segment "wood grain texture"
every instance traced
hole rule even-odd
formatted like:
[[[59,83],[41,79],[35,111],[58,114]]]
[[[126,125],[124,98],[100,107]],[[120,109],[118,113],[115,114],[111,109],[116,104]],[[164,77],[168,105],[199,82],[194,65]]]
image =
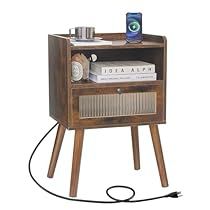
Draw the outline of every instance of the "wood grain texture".
[[[76,129],[75,132],[74,146],[73,155],[72,165],[71,174],[71,178],[70,191],[69,195],[72,197],[76,197],[77,196],[77,192],[79,177],[80,166],[81,160],[82,150],[84,134],[84,129]]]
[[[152,122],[157,122],[159,123],[164,122],[164,112],[162,103],[163,91],[161,83],[154,85],[143,85],[131,85],[131,83],[126,83],[123,85],[119,84],[118,87],[113,86],[109,86],[100,88],[72,89],[73,105],[72,126],[73,128],[82,127],[86,128],[99,127],[109,127],[126,125],[130,125],[134,124],[138,125],[143,124],[149,124]],[[94,118],[90,118],[82,119],[80,118],[79,107],[79,96],[88,95],[113,94],[117,94],[117,88],[120,88],[122,91],[122,93],[148,92],[156,92],[156,113],[152,114],[145,114],[129,116],[122,116]]]
[[[153,143],[156,159],[158,168],[161,181],[162,187],[166,187],[168,186],[168,182],[167,177],[165,166],[163,155],[160,139],[158,127],[158,125],[154,124],[150,124],[150,130]]]
[[[139,141],[138,130],[138,126],[131,126],[131,130],[132,142],[133,153],[134,167],[135,170],[139,170],[140,168],[140,161],[139,146]]]
[[[147,34],[143,34],[143,41],[140,43],[127,43],[126,40],[125,33],[99,33],[95,34],[96,37],[100,37],[105,40],[109,40],[113,42],[112,45],[96,46],[75,46],[71,45],[72,50],[81,49],[79,50],[98,49],[122,49],[143,48],[162,48],[164,45],[164,41],[162,36],[151,35]],[[70,39],[69,34],[58,34],[60,35],[55,35],[61,37],[68,39]]]
[[[163,80],[146,81],[136,82],[128,82],[106,83],[96,83],[90,80],[86,80],[88,81],[80,81],[72,83],[71,86],[72,89],[79,89],[94,88],[98,88],[115,87],[125,87],[142,86],[142,87],[146,85],[148,86],[151,85],[159,85],[163,84]]]
[[[75,129],[75,134],[72,167],[70,192],[70,196],[75,197],[77,194],[78,183],[84,133],[84,128],[120,127],[118,126],[131,126],[133,152],[134,160],[134,168],[139,170],[140,166],[138,132],[138,125],[142,125],[149,124],[159,171],[162,186],[166,187],[168,184],[165,167],[157,124],[166,122],[166,82],[167,60],[167,42],[166,37],[153,35],[144,34],[142,43],[131,44],[125,42],[125,33],[100,33],[95,36],[101,37],[105,40],[109,40],[113,41],[113,45],[101,46],[73,46],[70,42],[70,38],[68,34],[56,34],[48,36],[49,55],[49,94],[50,116],[59,122],[59,126],[48,172],[48,177],[53,177],[64,133],[66,128],[71,129]],[[141,60],[155,64],[155,69],[157,73],[157,81],[146,81],[134,82],[99,84],[89,81],[71,82],[71,57],[77,53],[82,53],[87,57],[94,53],[98,56],[98,61],[129,60]],[[87,95],[114,94],[119,87],[123,93],[147,92],[152,91],[156,92],[156,113],[130,116],[107,117],[88,119],[80,119],[79,106],[79,97]]]
[[[125,40],[126,38],[126,34],[124,33],[96,33],[95,35],[96,37],[100,37],[107,40]],[[162,43],[163,41],[163,36],[147,34],[143,34],[143,41],[151,41],[159,43]],[[69,34],[55,34],[53,35],[59,37],[64,38],[70,38]],[[139,44],[138,42],[137,44]]]
[[[144,39],[142,43],[132,44],[125,44],[117,46],[90,46],[86,47],[82,46],[71,46],[70,39],[68,34],[62,34],[58,35],[49,35],[49,74],[50,106],[50,116],[68,129],[101,127],[118,126],[122,126],[134,124],[164,123],[166,118],[166,56],[166,37],[151,35],[144,34]],[[138,117],[117,117],[114,119],[96,119],[95,121],[85,120],[79,120],[76,105],[78,105],[78,98],[81,93],[82,95],[91,93],[94,88],[95,90],[95,94],[106,94],[108,91],[114,93],[116,88],[122,88],[131,92],[138,90],[151,89],[157,86],[156,92],[157,90],[157,114],[152,116],[151,115]],[[88,57],[93,53],[97,55],[99,61],[126,60],[142,60],[153,63],[155,64],[158,80],[154,81],[118,83],[104,84],[99,84],[89,81],[71,82],[71,56],[77,53],[82,53]],[[105,39],[115,41],[117,42],[125,40],[125,33],[108,33],[106,34],[95,34]],[[80,89],[80,92],[75,90]]]
[[[164,82],[163,87],[163,103],[162,101],[164,112],[164,118],[166,122],[166,99],[167,83],[167,39],[164,35],[163,37],[164,42],[163,57],[163,67],[162,71],[163,77],[162,77]]]
[[[50,112],[50,116],[52,117],[61,124],[67,127],[68,121],[68,87],[67,66],[67,43],[66,39],[61,39],[61,38],[49,35],[48,37],[49,59],[49,96]]]
[[[50,178],[51,178],[55,175],[54,174],[57,162],[59,155],[63,140],[66,128],[60,124],[59,125],[57,131],[57,132],[54,145],[52,153],[50,162],[49,166],[48,173],[47,177]]]

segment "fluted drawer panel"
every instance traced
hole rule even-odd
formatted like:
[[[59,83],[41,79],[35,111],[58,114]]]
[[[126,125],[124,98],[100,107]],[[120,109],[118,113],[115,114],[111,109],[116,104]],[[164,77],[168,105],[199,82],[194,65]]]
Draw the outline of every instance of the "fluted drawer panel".
[[[133,93],[113,94],[91,95],[79,96],[79,108],[80,118],[93,118],[108,117],[127,116],[134,115],[151,114],[155,114],[156,112],[156,92],[140,92],[138,93]]]

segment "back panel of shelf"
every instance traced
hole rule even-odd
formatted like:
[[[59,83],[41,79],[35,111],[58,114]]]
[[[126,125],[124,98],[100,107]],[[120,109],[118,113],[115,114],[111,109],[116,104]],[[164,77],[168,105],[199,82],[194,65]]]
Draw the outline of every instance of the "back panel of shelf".
[[[164,52],[163,48],[138,48],[136,49],[105,49],[85,50],[74,50],[72,51],[72,55],[76,54],[77,53],[83,53],[86,57],[90,57],[92,53],[93,54],[97,55],[97,61],[132,61],[139,60],[155,64],[155,68],[157,75],[157,79],[160,80],[164,80],[164,71],[163,58]]]

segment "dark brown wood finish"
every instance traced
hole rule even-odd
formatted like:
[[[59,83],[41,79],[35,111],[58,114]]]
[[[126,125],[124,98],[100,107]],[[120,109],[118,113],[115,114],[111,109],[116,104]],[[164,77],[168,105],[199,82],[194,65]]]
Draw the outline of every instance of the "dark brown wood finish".
[[[48,173],[48,177],[53,177],[65,129],[75,129],[74,149],[73,153],[72,168],[70,192],[70,196],[75,197],[77,192],[83,140],[85,128],[94,128],[124,126],[131,126],[132,142],[133,150],[134,166],[135,170],[140,168],[138,132],[138,125],[142,125],[146,124],[150,125],[150,129],[156,156],[161,182],[163,187],[169,186],[168,184],[162,152],[157,124],[166,123],[166,80],[167,58],[167,42],[166,37],[153,35],[143,34],[143,43],[130,44],[125,42],[125,33],[110,33],[102,34],[96,34],[97,37],[101,37],[105,40],[112,40],[114,44],[105,46],[73,46],[70,42],[70,38],[68,34],[48,35],[49,51],[49,94],[50,116],[60,123],[57,134]],[[94,53],[98,56],[98,61],[129,60],[142,60],[148,62],[154,63],[157,76],[157,81],[151,81],[132,82],[118,83],[95,83],[91,81],[87,81],[71,82],[71,57],[77,53],[82,53],[88,57]],[[122,93],[152,92],[156,92],[156,113],[140,115],[91,118],[80,119],[79,106],[79,97],[88,95],[113,94],[118,94],[116,89],[120,89]]]
[[[131,126],[131,130],[132,142],[133,153],[134,167],[135,170],[139,170],[140,168],[140,161],[139,146],[139,141],[138,130],[138,126]]]
[[[48,171],[48,178],[52,178],[54,175],[55,170],[56,166],[60,151],[64,136],[64,135],[66,128],[60,124],[58,127],[56,136],[53,150],[51,157],[50,163]]]
[[[163,39],[164,41],[163,56],[163,69],[162,71],[164,84],[163,89],[163,103],[162,101],[164,111],[165,119],[166,122],[166,98],[167,82],[167,39],[164,35]]]
[[[79,178],[80,165],[81,161],[82,150],[84,134],[84,129],[76,129],[75,132],[74,146],[73,155],[73,156],[72,164],[71,175],[70,194],[68,194],[72,197],[76,197],[77,193],[78,184]]]
[[[50,116],[54,118],[57,121],[66,127],[68,127],[68,104],[69,106],[68,99],[68,87],[67,66],[67,41],[66,39],[51,35],[48,36],[49,48],[49,94],[50,112]]]
[[[96,83],[90,80],[86,81],[80,81],[71,83],[71,88],[74,89],[80,89],[93,88],[97,89],[98,88],[117,87],[128,87],[139,86],[139,85],[143,86],[148,85],[146,86],[155,85],[161,85],[163,82],[163,80],[147,81],[135,82],[131,82],[113,83]]]
[[[160,177],[161,181],[162,187],[166,187],[168,186],[168,182],[167,177],[165,166],[163,155],[160,139],[158,127],[158,125],[154,124],[150,124],[150,130],[153,143],[156,159],[158,167]]]
[[[143,42],[135,44],[129,44],[125,43],[125,34],[121,33],[113,34],[112,32],[107,34],[95,34],[103,39],[112,40],[115,45],[109,46],[71,46],[70,39],[68,34],[54,35],[49,35],[49,73],[50,83],[49,81],[50,89],[50,115],[57,121],[69,129],[73,129],[83,127],[89,128],[96,127],[107,127],[105,120],[110,125],[114,124],[116,126],[123,126],[131,124],[146,124],[151,122],[160,123],[165,123],[165,112],[166,108],[165,103],[166,99],[165,95],[166,91],[166,38],[161,36],[149,35],[145,34]],[[134,116],[111,119],[96,119],[95,121],[85,120],[79,121],[76,105],[78,105],[78,98],[80,94],[89,93],[94,89],[95,89],[99,92],[95,94],[101,93],[105,94],[107,87],[109,87],[110,92],[114,93],[116,91],[115,87],[122,88],[128,88],[135,86],[139,89],[144,89],[146,85],[148,90],[159,84],[160,87],[157,87],[158,99],[157,97],[158,109],[157,115],[149,116],[141,116],[141,118]],[[100,61],[125,60],[136,60],[136,59],[154,63],[156,66],[156,70],[158,77],[158,81],[144,82],[118,83],[106,84],[99,84],[89,81],[71,82],[71,56],[79,52],[84,53],[87,57],[92,53],[97,54]],[[133,92],[132,87],[129,91]],[[76,89],[82,89],[79,91]]]
[[[163,108],[162,104],[163,100],[163,87],[160,83],[155,85],[139,85],[141,86],[129,85],[132,83],[125,83],[122,87],[119,83],[117,87],[90,88],[82,89],[84,88],[74,89],[72,94],[73,98],[73,111],[72,128],[82,127],[86,128],[105,127],[137,125],[145,124],[149,124],[153,122],[158,123],[164,123],[165,117]],[[79,106],[79,96],[86,95],[109,94],[117,94],[117,89],[120,88],[123,94],[124,93],[147,92],[156,92],[157,94],[156,109],[156,113],[152,114],[142,115],[127,116],[117,117],[106,117],[96,118],[80,119]]]
[[[163,36],[152,35],[148,34],[143,34],[143,41],[140,43],[133,43],[131,44],[126,42],[126,37],[124,33],[97,33],[96,36],[99,37],[100,37],[105,40],[109,40],[113,42],[113,44],[108,46],[76,46],[71,45],[72,49],[72,50],[77,49],[83,49],[81,50],[90,49],[111,49],[130,48],[152,48],[163,47],[163,42],[164,44],[163,37]],[[63,38],[70,39],[69,35],[67,34],[62,34],[58,35],[53,35]]]
[[[141,48],[139,49],[148,48],[161,48],[163,47],[163,43],[160,43],[148,41],[144,41],[141,43],[137,44],[133,44],[127,43],[123,40],[118,40],[116,41],[112,41],[112,45],[96,46],[71,46],[72,50],[89,50],[112,49],[133,49],[135,47],[136,49]]]
[[[125,33],[97,33],[96,36],[99,37],[100,37],[107,40],[125,40],[126,38],[126,37]],[[149,41],[161,43],[163,42],[163,36],[147,34],[143,34],[143,41]],[[56,34],[53,36],[58,36],[62,38],[68,38],[70,37],[69,34]],[[71,35],[74,36],[74,34]]]

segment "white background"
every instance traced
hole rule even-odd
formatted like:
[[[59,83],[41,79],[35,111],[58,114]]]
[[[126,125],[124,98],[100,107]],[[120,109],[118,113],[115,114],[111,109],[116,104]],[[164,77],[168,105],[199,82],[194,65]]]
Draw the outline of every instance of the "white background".
[[[209,169],[209,119],[210,115],[209,88],[209,49],[210,33],[208,21],[210,17],[208,2],[203,0],[197,1],[136,0],[130,1],[97,0],[91,1],[69,1],[65,0],[55,1],[45,1],[7,0],[0,3],[0,100],[0,132],[0,209],[108,209],[135,209],[139,208],[150,209],[208,209],[209,203],[210,174]],[[67,33],[70,27],[82,25],[96,26],[96,32],[125,32],[125,15],[128,11],[132,12],[139,11],[143,12],[143,32],[168,36],[168,71],[167,94],[167,124],[159,126],[169,181],[170,186],[166,189],[161,188],[148,126],[139,127],[141,158],[141,171],[133,171],[131,140],[129,127],[104,129],[87,130],[85,134],[78,194],[78,198],[101,199],[106,199],[105,190],[109,186],[117,184],[129,185],[136,190],[136,199],[164,194],[176,190],[181,190],[184,196],[179,199],[164,199],[145,203],[108,205],[79,203],[62,200],[49,195],[37,187],[30,178],[27,169],[28,160],[33,149],[43,135],[55,122],[48,116],[48,45],[47,34],[52,33]],[[73,135],[73,131],[66,132],[54,179],[47,179],[46,176],[55,134],[54,130],[37,152],[32,163],[32,170],[35,176],[44,186],[53,191],[64,196],[68,196],[70,176]]]

